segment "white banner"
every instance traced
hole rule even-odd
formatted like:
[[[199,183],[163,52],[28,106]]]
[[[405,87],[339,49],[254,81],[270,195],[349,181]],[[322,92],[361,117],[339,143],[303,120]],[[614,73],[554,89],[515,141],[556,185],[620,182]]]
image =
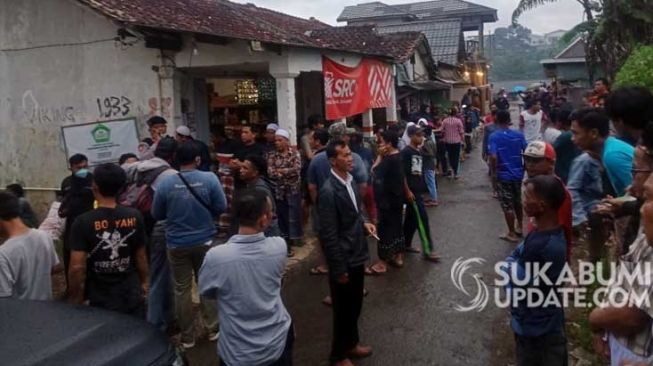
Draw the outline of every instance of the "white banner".
[[[63,126],[62,129],[67,158],[78,153],[84,154],[88,158],[89,166],[95,166],[103,163],[112,162],[117,162],[122,154],[129,153],[133,153],[138,155],[138,147],[139,141],[135,118],[121,120],[107,121],[76,125]]]

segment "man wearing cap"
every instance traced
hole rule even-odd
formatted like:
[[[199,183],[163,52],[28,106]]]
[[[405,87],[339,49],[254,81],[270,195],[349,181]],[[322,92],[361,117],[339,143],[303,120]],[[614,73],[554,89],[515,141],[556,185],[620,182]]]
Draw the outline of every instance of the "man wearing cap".
[[[187,126],[183,125],[176,128],[176,139],[179,143],[183,143],[191,141],[196,144],[200,151],[200,155],[201,161],[198,167],[198,170],[203,171],[210,171],[211,165],[211,159],[208,146],[203,142],[199,140],[196,140],[192,137],[190,129]]]
[[[301,159],[298,151],[290,148],[290,134],[287,130],[279,128],[275,133],[275,151],[270,152],[267,157],[269,177],[277,183],[276,192],[276,204],[279,227],[283,236],[287,243],[288,247],[288,255],[292,257],[293,253],[290,247],[291,241],[297,241],[301,240],[303,236],[303,232],[301,216],[301,204],[300,181]]]
[[[404,168],[405,181],[404,188],[407,199],[409,203],[404,221],[404,237],[407,252],[420,253],[421,251],[412,247],[412,240],[416,231],[417,231],[419,222],[417,214],[412,206],[413,202],[417,207],[422,224],[423,223],[431,253],[424,253],[424,259],[436,262],[441,258],[433,250],[433,242],[431,238],[430,228],[428,216],[424,204],[423,195],[428,193],[425,177],[425,172],[424,157],[420,148],[424,141],[424,130],[416,125],[413,125],[407,128],[407,134],[410,139],[410,144],[401,151],[401,156]],[[403,254],[400,254],[395,262],[400,266],[403,264]]]
[[[555,176],[560,180],[564,188],[564,183],[555,175],[556,155],[554,147],[550,144],[542,141],[534,141],[529,144],[523,154],[524,163],[527,175],[530,178],[543,175]],[[570,192],[565,188],[565,199],[562,205],[558,211],[559,223],[564,231],[565,237],[567,244],[567,260],[569,261],[571,257],[572,235],[572,200]],[[528,222],[528,233],[534,229],[532,220]]]
[[[266,140],[265,147],[266,152],[271,152],[275,150],[276,150],[275,141],[275,135],[279,127],[276,123],[271,123],[266,126],[265,139]]]
[[[154,116],[145,121],[148,126],[148,130],[151,136],[152,143],[147,147],[143,146],[143,150],[139,156],[139,160],[147,160],[153,158],[158,143],[162,138],[166,137],[167,131],[167,122],[164,117],[158,116]]]
[[[496,118],[497,130],[489,137],[488,152],[491,171],[497,180],[497,191],[508,229],[508,233],[499,237],[503,240],[517,243],[522,235],[523,215],[521,195],[522,191],[522,182],[524,175],[524,168],[522,160],[522,153],[527,148],[527,143],[523,133],[510,129],[510,113],[505,110],[498,110]]]

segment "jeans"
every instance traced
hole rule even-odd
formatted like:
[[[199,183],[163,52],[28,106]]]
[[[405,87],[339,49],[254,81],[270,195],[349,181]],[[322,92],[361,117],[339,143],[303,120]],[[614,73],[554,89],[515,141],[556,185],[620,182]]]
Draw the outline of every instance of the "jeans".
[[[206,253],[211,247],[208,245],[201,244],[192,246],[180,248],[168,249],[168,255],[174,288],[175,302],[175,310],[181,331],[181,342],[186,343],[190,343],[194,341],[194,327],[191,292],[192,287],[193,275],[198,279],[198,273],[203,262]],[[203,322],[206,329],[210,333],[217,331],[218,326],[215,301],[200,297],[200,309]]]
[[[452,170],[453,170],[454,176],[458,176],[460,161],[461,143],[456,144],[446,144],[446,149],[450,165]]]
[[[437,183],[436,179],[435,170],[425,170],[425,179],[428,189],[431,201],[438,201]]]
[[[301,192],[289,193],[284,196],[284,199],[277,199],[276,201],[277,215],[279,227],[283,237],[287,239],[301,239],[303,236],[301,197]]]
[[[165,222],[157,222],[153,229],[150,240],[150,277],[148,301],[147,320],[149,322],[161,330],[165,330],[174,320],[174,302],[170,268],[168,261],[165,234]]]
[[[407,204],[403,228],[406,248],[412,247],[412,240],[415,233],[418,229],[418,220],[414,209],[411,204]],[[425,230],[428,243],[430,249],[433,250],[433,246],[431,236],[428,216],[421,195],[415,195],[415,205],[416,203]]]
[[[351,350],[359,343],[358,320],[362,309],[364,285],[364,266],[357,266],[359,267],[350,268],[348,273],[349,279],[348,284],[341,284],[337,282],[335,278],[330,278],[329,282],[332,300],[333,322],[333,334],[331,356],[331,363],[335,363],[343,360],[347,358],[347,352]]]

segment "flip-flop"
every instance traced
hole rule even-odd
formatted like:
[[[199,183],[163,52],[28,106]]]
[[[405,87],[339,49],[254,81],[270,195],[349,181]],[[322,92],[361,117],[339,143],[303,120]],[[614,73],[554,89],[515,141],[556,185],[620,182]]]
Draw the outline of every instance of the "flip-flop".
[[[441,261],[442,257],[438,255],[434,256],[425,256],[427,255],[423,256],[423,259],[427,261],[437,263]]]
[[[523,233],[521,232],[515,232],[515,235],[520,238],[524,237],[523,236]]]
[[[501,235],[499,238],[502,240],[513,243],[518,243],[519,241],[519,239],[513,239],[509,237],[510,236],[503,234],[505,235]]]
[[[379,271],[375,269],[374,268],[373,266],[369,266],[365,268],[365,275],[372,276],[380,276],[385,274],[387,272],[385,271]]]
[[[324,275],[328,274],[328,269],[327,271],[321,270],[319,266],[315,266],[310,269],[309,272],[310,275]]]
[[[387,271],[388,270],[383,271],[380,271],[374,268],[374,266],[369,266],[365,268],[365,275],[370,276],[383,276]]]

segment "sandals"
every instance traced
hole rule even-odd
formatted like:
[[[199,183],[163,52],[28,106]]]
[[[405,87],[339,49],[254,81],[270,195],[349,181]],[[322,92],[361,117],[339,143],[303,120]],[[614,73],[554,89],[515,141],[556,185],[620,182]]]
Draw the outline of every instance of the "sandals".
[[[380,271],[374,268],[373,264],[372,266],[365,267],[365,275],[372,276],[380,276],[386,274],[387,270],[387,269],[384,271]]]
[[[420,254],[422,253],[420,249],[417,249],[411,246],[409,247],[407,247],[405,251],[409,253]]]
[[[519,242],[519,238],[511,238],[509,234],[505,234],[498,237],[502,240],[513,243],[517,243]]]

